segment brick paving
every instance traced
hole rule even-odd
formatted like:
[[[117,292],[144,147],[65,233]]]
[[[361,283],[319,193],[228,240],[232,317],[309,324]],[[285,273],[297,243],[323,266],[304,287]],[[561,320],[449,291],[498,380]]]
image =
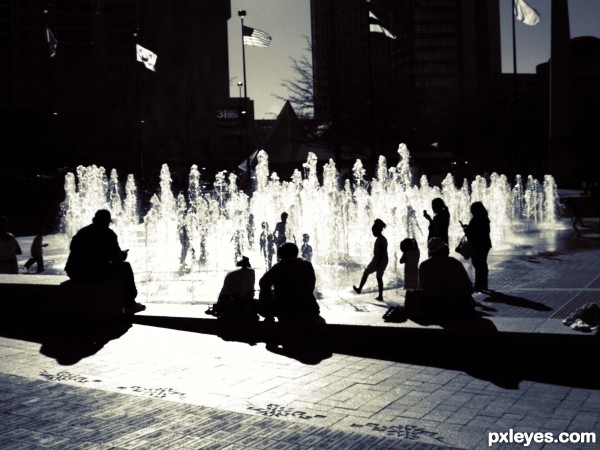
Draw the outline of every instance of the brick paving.
[[[591,369],[590,361],[575,359],[560,349],[548,365],[552,371],[573,373],[561,384],[524,370],[525,359],[496,361],[473,345],[463,348],[480,365],[435,358],[416,361],[402,356],[415,341],[382,341],[383,354],[355,351],[323,352],[308,361],[287,347],[223,339],[211,333],[155,327],[136,323],[110,333],[54,334],[0,333],[0,448],[5,449],[180,449],[192,448],[205,449],[438,449],[443,448],[486,449],[489,432],[600,432],[600,383],[588,384],[583,375]],[[600,238],[591,232],[584,239],[574,239],[566,230],[556,249],[528,248],[526,254],[498,252],[490,256],[492,295],[477,294],[476,300],[495,318],[525,325],[565,317],[583,303],[600,302]],[[408,327],[412,324],[385,324],[380,320],[384,309],[367,295],[355,296],[349,292],[334,300],[322,299],[323,313],[349,321],[359,319],[375,327]],[[187,315],[206,318],[200,308],[150,304],[146,315]],[[596,444],[531,443],[526,449],[577,449],[598,448]],[[513,384],[503,384],[494,374],[494,366],[514,376]],[[389,291],[389,298],[402,300],[402,290]],[[524,448],[522,444],[501,444],[495,448]],[[340,349],[352,349],[352,341]]]

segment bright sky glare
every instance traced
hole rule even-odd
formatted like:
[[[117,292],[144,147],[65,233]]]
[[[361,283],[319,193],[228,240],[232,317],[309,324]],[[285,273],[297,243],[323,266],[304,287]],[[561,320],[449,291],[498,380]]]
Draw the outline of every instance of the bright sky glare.
[[[255,118],[260,119],[274,119],[283,106],[283,102],[272,95],[286,96],[286,90],[280,85],[283,80],[295,78],[290,59],[302,56],[307,46],[305,36],[310,37],[310,0],[231,0],[232,14],[229,25],[230,93],[232,97],[237,97],[239,93],[237,82],[243,80],[241,37],[241,27],[238,9],[246,10],[245,25],[265,31],[273,37],[269,48],[246,47],[246,76],[248,96],[255,100]],[[517,40],[517,69],[519,73],[535,73],[536,65],[548,61],[550,53],[550,0],[526,0],[528,4],[536,9],[541,15],[541,21],[537,26],[529,27],[517,22],[516,34]],[[569,0],[570,26],[572,37],[587,35],[600,37],[600,0]],[[511,74],[513,70],[512,41],[512,0],[499,0],[502,32],[502,71]]]

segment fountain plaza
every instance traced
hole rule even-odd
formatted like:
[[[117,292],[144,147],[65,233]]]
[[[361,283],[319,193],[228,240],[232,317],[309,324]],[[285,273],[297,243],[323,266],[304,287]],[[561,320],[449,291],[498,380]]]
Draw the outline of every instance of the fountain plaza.
[[[319,299],[346,297],[372,255],[373,238],[370,229],[375,218],[380,218],[388,225],[383,234],[388,238],[390,262],[384,278],[386,289],[401,288],[403,284],[403,266],[399,263],[400,255],[399,242],[406,237],[414,237],[419,244],[422,260],[425,256],[427,227],[422,211],[426,209],[431,213],[431,199],[442,196],[451,213],[450,245],[453,249],[463,235],[459,221],[466,223],[470,220],[469,204],[481,200],[490,212],[493,252],[497,254],[539,236],[542,230],[551,242],[554,231],[566,228],[565,220],[561,219],[557,187],[552,176],[547,175],[541,181],[529,176],[508,180],[506,176],[494,173],[487,178],[477,176],[471,180],[455,180],[449,173],[438,187],[430,185],[426,175],[417,181],[412,179],[409,149],[403,143],[398,148],[399,163],[389,168],[385,157],[379,157],[375,177],[369,178],[360,160],[354,164],[352,179],[341,180],[333,159],[319,168],[316,156],[311,153],[302,167],[296,170],[289,181],[280,180],[277,174],[269,170],[268,155],[262,150],[258,155],[254,190],[250,196],[238,189],[235,175],[224,171],[217,174],[211,191],[203,191],[200,173],[196,165],[191,165],[187,192],[173,192],[171,175],[167,164],[161,168],[159,189],[151,196],[149,209],[141,212],[135,177],[128,175],[124,185],[114,169],[108,175],[104,167],[82,166],[65,176],[65,196],[62,205],[61,232],[44,238],[49,245],[45,250],[46,274],[63,274],[70,240],[78,229],[90,223],[96,209],[110,209],[113,219],[112,228],[117,232],[122,248],[130,249],[129,258],[135,273],[142,303],[210,304],[216,300],[225,273],[233,268],[240,255],[248,256],[257,273],[257,281],[268,266],[260,248],[260,238],[265,222],[272,233],[283,211],[288,213],[288,235],[301,247],[303,234],[307,234],[312,247]],[[23,250],[28,254],[29,238],[22,238]]]

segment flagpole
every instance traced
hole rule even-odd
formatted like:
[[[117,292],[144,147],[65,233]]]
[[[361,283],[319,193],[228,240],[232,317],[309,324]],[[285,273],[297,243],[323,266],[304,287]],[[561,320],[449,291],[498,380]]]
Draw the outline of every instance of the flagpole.
[[[244,99],[244,110],[242,113],[242,122],[244,129],[244,136],[243,151],[246,157],[246,187],[249,188],[250,186],[251,161],[250,154],[248,147],[249,139],[248,132],[249,120],[248,101],[247,90],[246,67],[245,49],[244,40],[244,18],[246,15],[246,10],[238,10],[238,16],[240,17],[241,29],[242,62],[243,64],[243,77]]]
[[[370,134],[371,156],[374,164],[375,162],[374,133],[374,120],[373,97],[373,84],[372,80],[373,76],[372,67],[372,61],[371,36],[370,23],[368,23],[368,44],[367,48],[368,54],[368,68],[369,66],[368,79],[369,84],[368,88],[369,102],[370,126]],[[369,4],[369,0],[367,0],[367,5]]]
[[[244,18],[246,15],[246,10],[239,10],[238,15],[241,21],[241,37],[242,51],[243,73],[244,98],[247,98],[247,92],[246,71],[245,51],[243,31],[244,25]]]
[[[50,50],[50,27],[49,12],[51,5],[50,1],[47,6],[43,11],[44,15],[45,30],[48,49],[47,50],[47,84],[48,106],[48,112],[50,116],[54,115],[54,97],[53,88],[52,65],[52,56]]]
[[[517,58],[516,35],[516,27],[515,23],[516,21],[514,11],[514,0],[510,0],[513,7],[511,9],[512,25],[512,38],[513,60],[513,105],[514,109],[515,121],[516,122],[518,118],[518,91],[517,68]]]
[[[137,56],[136,54],[135,71],[136,93],[136,100],[137,112],[135,120],[136,120],[137,132],[137,140],[139,159],[140,178],[144,181],[144,157],[142,133],[142,125],[143,121],[142,119],[141,96],[141,89],[140,72],[141,68],[137,62]],[[136,28],[133,34],[134,38],[134,48],[136,52],[139,39],[139,27]]]

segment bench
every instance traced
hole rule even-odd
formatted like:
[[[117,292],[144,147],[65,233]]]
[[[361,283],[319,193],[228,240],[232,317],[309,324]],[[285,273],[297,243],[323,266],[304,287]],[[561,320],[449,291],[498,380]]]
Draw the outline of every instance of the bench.
[[[73,321],[83,324],[102,324],[122,316],[122,280],[112,280],[84,283],[72,282],[67,276],[35,274],[0,274],[0,297],[2,305],[2,312],[1,316],[4,321],[10,321],[16,318],[23,318],[48,322],[52,321],[57,323]]]

